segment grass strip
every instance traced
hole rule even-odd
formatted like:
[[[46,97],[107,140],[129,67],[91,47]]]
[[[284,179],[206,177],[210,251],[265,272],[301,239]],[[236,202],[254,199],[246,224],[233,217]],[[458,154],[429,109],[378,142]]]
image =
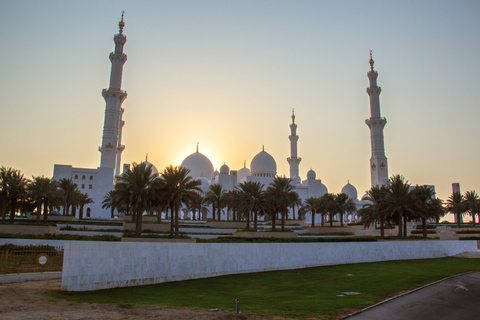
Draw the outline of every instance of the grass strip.
[[[235,298],[240,299],[240,308],[243,314],[294,318],[317,317],[321,319],[334,319],[341,314],[346,314],[371,305],[406,290],[410,290],[445,277],[468,271],[480,270],[479,259],[443,258],[436,259],[393,261],[318,267],[302,269],[233,275],[152,285],[83,292],[64,292],[56,291],[48,294],[58,297],[80,302],[121,304],[139,306],[158,306],[182,308],[235,310]],[[339,296],[342,292],[353,291],[361,294]]]

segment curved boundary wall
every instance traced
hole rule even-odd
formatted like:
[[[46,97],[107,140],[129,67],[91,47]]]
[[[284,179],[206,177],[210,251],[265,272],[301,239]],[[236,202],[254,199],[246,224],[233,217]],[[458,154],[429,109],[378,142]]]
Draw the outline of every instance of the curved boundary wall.
[[[402,241],[368,242],[310,243],[158,243],[66,241],[64,245],[64,257],[62,279],[62,290],[73,291],[82,291],[160,283],[233,274],[292,269],[330,265],[396,260],[437,258],[451,256],[459,253],[477,251],[477,241]]]

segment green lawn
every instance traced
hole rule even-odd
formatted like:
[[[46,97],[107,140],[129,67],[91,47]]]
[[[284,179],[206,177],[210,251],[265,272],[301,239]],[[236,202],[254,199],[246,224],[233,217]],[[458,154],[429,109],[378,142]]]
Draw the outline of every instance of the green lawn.
[[[480,259],[444,258],[439,259],[396,261],[320,267],[303,269],[234,275],[153,285],[75,293],[69,292],[53,292],[54,296],[76,301],[98,303],[112,303],[120,305],[145,305],[203,309],[218,308],[224,310],[235,310],[235,298],[240,298],[240,310],[245,314],[281,316],[291,318],[315,316],[324,319],[334,319],[339,314],[366,307],[403,291],[412,289],[448,276],[468,271],[480,270]],[[360,292],[359,295],[337,296],[346,291]]]

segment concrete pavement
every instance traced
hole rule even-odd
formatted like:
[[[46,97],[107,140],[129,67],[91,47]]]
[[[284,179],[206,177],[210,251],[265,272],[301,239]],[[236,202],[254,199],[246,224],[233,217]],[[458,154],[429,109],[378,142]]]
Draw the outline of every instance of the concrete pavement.
[[[451,277],[434,283],[415,290],[409,293],[399,296],[365,309],[357,314],[346,317],[342,319],[355,320],[398,320],[402,319],[417,320],[450,320],[454,319],[471,320],[480,320],[480,271],[476,271]]]

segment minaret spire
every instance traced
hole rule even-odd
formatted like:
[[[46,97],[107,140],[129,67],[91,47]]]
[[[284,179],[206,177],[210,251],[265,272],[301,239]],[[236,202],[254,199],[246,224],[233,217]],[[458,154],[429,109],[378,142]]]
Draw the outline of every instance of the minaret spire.
[[[373,64],[374,66],[374,61],[372,57],[372,51],[370,51],[370,58],[369,62],[371,70],[367,74],[370,86],[366,90],[370,98],[370,118],[364,120],[370,129],[371,143],[371,156],[370,160],[371,182],[371,186],[388,184],[388,166],[387,159],[385,155],[384,140],[383,130],[385,125],[387,122],[385,118],[381,117],[380,108],[379,96],[381,92],[381,88],[377,84],[378,71],[374,71]]]
[[[301,161],[301,157],[300,159],[297,155],[297,144],[299,137],[300,136],[296,135],[296,130],[297,126],[295,123],[295,118],[294,109],[292,109],[292,123],[290,126],[291,131],[291,135],[289,136],[291,152],[291,155],[287,160],[290,166],[290,178],[292,179],[296,177],[299,177],[299,164]],[[300,178],[296,181],[299,182]]]
[[[111,64],[110,84],[108,89],[103,89],[102,94],[106,102],[102,144],[99,148],[101,155],[100,168],[110,168],[114,169],[114,174],[118,176],[120,172],[121,154],[125,147],[121,144],[124,122],[122,119],[124,110],[121,105],[127,96],[127,92],[121,89],[122,78],[123,74],[123,66],[127,59],[127,55],[123,53],[123,49],[126,42],[126,37],[123,33],[123,28],[125,24],[123,20],[124,16],[124,12],[122,12],[122,17],[119,23],[119,33],[114,36],[115,49],[109,56]]]

